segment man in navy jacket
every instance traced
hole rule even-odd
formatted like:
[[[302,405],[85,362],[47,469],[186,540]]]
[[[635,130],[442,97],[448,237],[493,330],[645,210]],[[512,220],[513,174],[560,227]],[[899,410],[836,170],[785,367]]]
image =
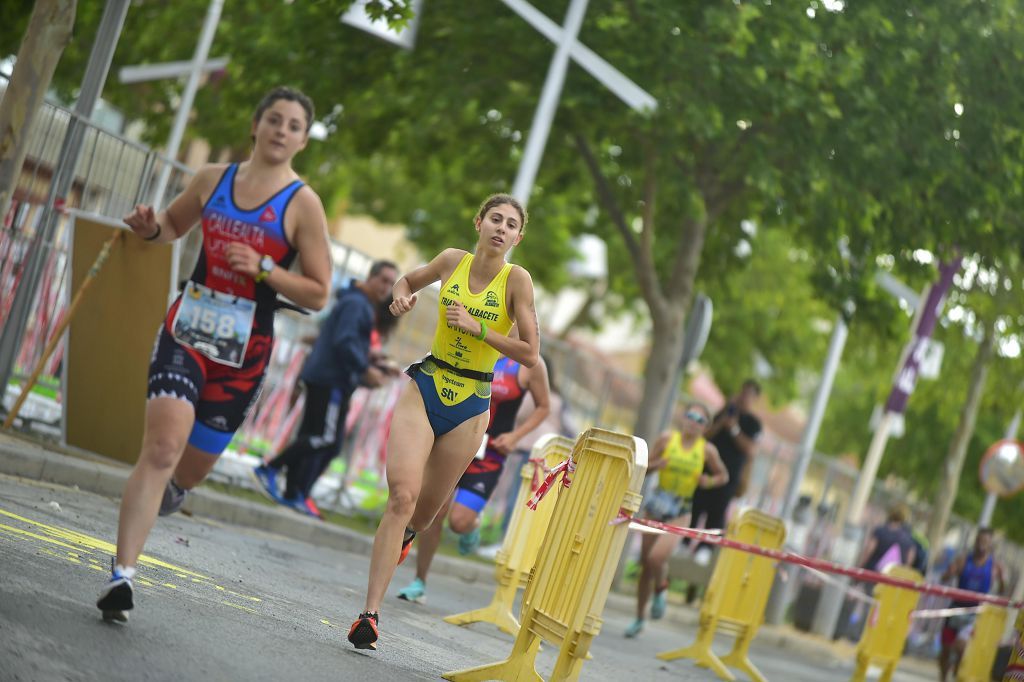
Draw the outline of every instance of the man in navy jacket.
[[[384,372],[370,363],[370,338],[376,323],[377,305],[390,294],[398,275],[396,264],[383,260],[373,263],[367,279],[340,290],[336,303],[323,323],[318,336],[300,374],[306,390],[303,418],[297,435],[293,442],[272,461],[256,468],[254,474],[264,491],[273,499],[304,513],[317,514],[306,502],[317,477],[340,451],[350,396],[360,385],[380,386],[384,379]],[[286,483],[283,498],[278,491],[277,475],[286,469]]]

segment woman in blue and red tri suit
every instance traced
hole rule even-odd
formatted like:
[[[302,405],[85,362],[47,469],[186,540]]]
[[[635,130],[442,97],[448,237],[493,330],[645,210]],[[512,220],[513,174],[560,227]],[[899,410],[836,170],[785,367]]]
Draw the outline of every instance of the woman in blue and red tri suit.
[[[181,507],[185,492],[203,480],[238,429],[259,392],[272,351],[274,314],[279,293],[303,308],[321,309],[328,300],[331,271],[324,210],[317,194],[299,179],[290,162],[305,147],[313,120],[313,103],[298,90],[280,87],[269,92],[258,105],[250,128],[254,145],[250,159],[242,163],[205,165],[167,209],[156,214],[152,207],[140,205],[124,220],[134,233],[148,242],[172,242],[201,222],[204,244],[195,270],[159,330],[150,365],[145,429],[139,458],[126,485],[121,503],[115,568],[97,603],[105,619],[124,622],[133,606],[133,578],[138,558],[159,512],[169,514]],[[288,270],[297,257],[302,272]]]

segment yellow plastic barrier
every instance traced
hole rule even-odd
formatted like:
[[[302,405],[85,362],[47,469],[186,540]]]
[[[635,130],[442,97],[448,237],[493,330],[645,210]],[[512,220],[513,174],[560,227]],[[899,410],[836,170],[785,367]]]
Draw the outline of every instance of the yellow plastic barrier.
[[[920,596],[917,591],[879,583],[873,592],[877,601],[870,610],[856,653],[856,666],[851,682],[864,682],[869,667],[876,665],[882,668],[880,682],[889,682],[904,649],[911,622],[910,615],[916,606]],[[893,577],[918,582],[923,581],[923,575],[912,569],[904,566],[894,565],[887,568],[884,573]]]
[[[610,525],[621,509],[632,515],[639,509],[641,498],[640,492],[647,466],[647,445],[639,438],[593,428],[580,435],[575,444],[572,456],[577,466],[570,487],[560,492],[524,596],[520,614],[522,623],[509,658],[504,661],[444,674],[445,679],[460,682],[491,680],[517,681],[542,680],[535,668],[535,659],[542,640],[561,648],[550,680],[577,680],[592,639],[600,632],[602,612],[628,529],[626,524]]]
[[[1015,624],[1015,635],[1014,646],[1003,677],[1003,682],[1020,682],[1024,681],[1024,609],[1020,609]]]
[[[518,588],[526,586],[552,515],[558,493],[562,486],[558,485],[542,499],[535,510],[527,510],[526,503],[533,494],[531,487],[536,464],[529,462],[521,471],[522,480],[511,520],[501,548],[495,558],[497,587],[490,604],[486,607],[444,618],[446,622],[458,625],[465,625],[478,622],[491,623],[514,637],[519,633],[520,625],[513,613],[513,604]],[[574,442],[568,438],[551,434],[540,439],[535,445],[531,454],[531,459],[543,459],[546,466],[552,468],[564,460],[573,450]]]
[[[749,659],[749,647],[763,621],[763,615],[775,574],[775,562],[771,559],[732,549],[725,548],[721,551],[701,608],[699,627],[696,641],[688,647],[661,653],[656,656],[663,661],[691,657],[698,666],[711,668],[721,679],[736,680],[727,665],[741,670],[756,682],[766,682],[765,678]],[[779,519],[755,510],[748,510],[728,525],[727,538],[772,549],[782,548],[786,533],[784,523]],[[720,659],[711,649],[716,630],[732,631],[736,637],[732,652]]]
[[[956,682],[989,682],[992,670],[1002,634],[1006,624],[1007,609],[990,604],[984,604],[975,620],[972,632],[957,672]]]

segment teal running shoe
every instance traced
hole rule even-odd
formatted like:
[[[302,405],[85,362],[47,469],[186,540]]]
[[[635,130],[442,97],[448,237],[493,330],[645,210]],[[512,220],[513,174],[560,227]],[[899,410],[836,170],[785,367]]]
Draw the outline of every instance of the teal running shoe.
[[[642,630],[644,626],[644,620],[637,618],[625,629],[624,636],[627,638],[632,638],[637,636]]]
[[[665,614],[667,605],[667,589],[663,589],[655,592],[655,594],[652,600],[650,611],[650,615],[653,620],[657,620],[663,618]]]
[[[460,534],[458,542],[458,551],[460,555],[465,556],[474,553],[480,544],[480,532],[478,526],[468,533]]]
[[[417,577],[406,587],[399,591],[398,598],[407,601],[415,603],[425,603],[425,584],[421,579]]]

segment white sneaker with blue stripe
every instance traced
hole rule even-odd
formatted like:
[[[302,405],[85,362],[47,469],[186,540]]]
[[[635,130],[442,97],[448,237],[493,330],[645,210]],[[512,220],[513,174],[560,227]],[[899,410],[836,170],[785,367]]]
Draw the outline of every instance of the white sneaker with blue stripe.
[[[132,580],[135,574],[135,568],[117,566],[112,568],[111,578],[103,588],[97,601],[97,606],[102,612],[103,620],[109,622],[126,623],[128,619],[128,612],[134,607],[133,596],[133,585]]]

